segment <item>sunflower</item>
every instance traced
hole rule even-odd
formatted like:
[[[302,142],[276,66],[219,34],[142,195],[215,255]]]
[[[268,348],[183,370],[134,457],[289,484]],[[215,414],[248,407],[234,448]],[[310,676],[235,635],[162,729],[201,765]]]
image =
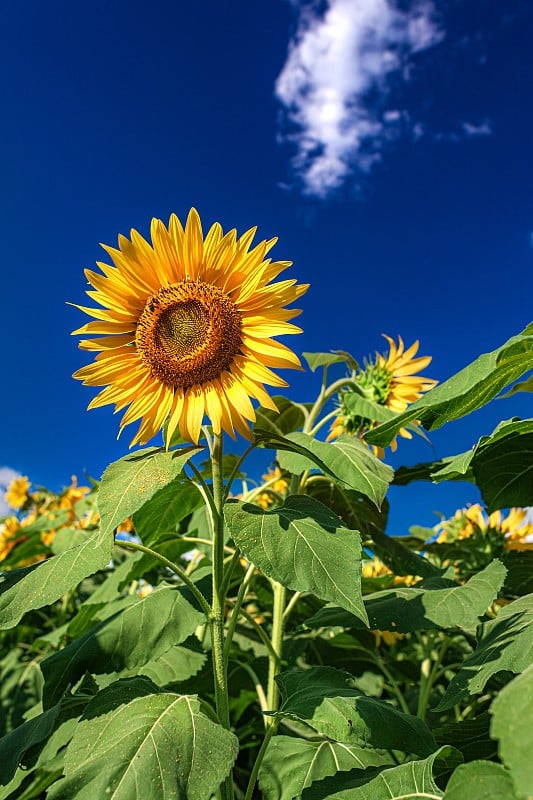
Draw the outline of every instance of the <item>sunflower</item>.
[[[275,465],[273,469],[269,469],[262,477],[266,484],[265,488],[270,490],[274,493],[274,497],[268,490],[258,495],[257,502],[263,509],[269,508],[274,502],[275,496],[279,495],[283,496],[286,492],[289,486],[288,479],[283,474],[279,466]]]
[[[224,234],[219,223],[215,223],[204,238],[199,214],[191,208],[185,226],[172,214],[167,228],[160,219],[151,220],[151,245],[134,229],[130,240],[119,235],[117,248],[104,246],[114,265],[97,262],[102,274],[87,269],[85,275],[94,289],[86,293],[103,308],[77,307],[96,319],[73,333],[103,336],[81,340],[80,348],[98,352],[93,362],[73,374],[86,385],[106,387],[89,403],[89,409],[112,403],[117,411],[128,407],[121,420],[120,433],[127,424],[140,420],[140,427],[130,446],[147,442],[166,424],[165,436],[167,448],[176,429],[185,440],[198,443],[204,415],[209,418],[215,435],[224,430],[234,438],[236,431],[250,439],[249,421],[256,420],[251,397],[267,408],[278,410],[264,386],[288,386],[271,368],[301,368],[300,361],[291,350],[271,337],[302,332],[300,328],[288,322],[301,311],[284,308],[305,293],[308,287],[293,280],[271,282],[292,263],[265,258],[276,238],[251,246],[256,227],[238,237],[235,229]]]
[[[432,360],[430,356],[416,357],[419,347],[418,339],[406,350],[402,337],[398,336],[398,344],[390,337],[383,334],[389,345],[388,355],[377,353],[375,359],[366,361],[363,369],[359,369],[353,376],[360,387],[360,395],[377,404],[388,408],[396,413],[400,413],[425,393],[436,385],[437,381],[416,374],[428,366]],[[335,439],[343,433],[355,434],[363,437],[366,432],[378,424],[373,420],[365,419],[350,412],[348,397],[352,392],[346,390],[339,393],[339,411],[332,423],[327,440]],[[412,435],[407,429],[401,428],[398,434],[404,438],[411,439]],[[382,457],[385,452],[380,448],[373,446],[374,452]],[[391,442],[391,448],[394,452],[397,447],[396,438]]]
[[[505,550],[528,550],[533,549],[533,526],[530,509],[511,507],[506,517],[500,511],[496,511],[488,516],[480,504],[476,503],[465,508],[457,510],[452,518],[439,523],[435,529],[438,543],[445,543],[469,538],[478,534],[484,537],[494,534],[498,537],[503,537],[503,545]]]
[[[31,485],[31,483],[26,476],[20,476],[12,480],[7,488],[5,495],[5,499],[11,508],[16,509],[20,509],[25,504],[28,499],[28,491]]]

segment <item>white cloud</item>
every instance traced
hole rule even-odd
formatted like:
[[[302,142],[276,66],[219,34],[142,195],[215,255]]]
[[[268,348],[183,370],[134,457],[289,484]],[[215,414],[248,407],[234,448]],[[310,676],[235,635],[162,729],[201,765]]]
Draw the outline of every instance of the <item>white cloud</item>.
[[[283,107],[281,141],[291,142],[296,150],[291,164],[305,194],[323,197],[343,184],[352,172],[368,173],[380,158],[385,145],[406,131],[419,138],[419,130],[403,110],[388,106],[393,80],[409,81],[413,54],[435,46],[445,36],[436,21],[436,10],[432,0],[413,1],[408,10],[401,10],[394,0],[327,0],[325,12],[321,13],[324,3],[313,0],[309,3],[295,4],[300,12],[296,32],[290,44],[286,62],[276,82],[275,92]]]
[[[13,511],[6,502],[4,497],[6,488],[14,478],[20,477],[20,473],[10,467],[4,466],[0,468],[0,517],[13,513]]]
[[[489,121],[486,120],[479,124],[475,124],[467,122],[462,122],[462,129],[464,134],[468,137],[490,136],[493,135],[493,129]]]

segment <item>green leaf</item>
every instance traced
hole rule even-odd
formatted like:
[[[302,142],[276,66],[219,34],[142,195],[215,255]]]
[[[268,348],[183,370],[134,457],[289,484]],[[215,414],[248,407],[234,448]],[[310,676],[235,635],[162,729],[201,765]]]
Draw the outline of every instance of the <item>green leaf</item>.
[[[514,384],[508,392],[500,396],[500,399],[506,398],[520,392],[533,392],[533,375],[526,380],[515,384]]]
[[[384,800],[438,800],[443,797],[443,792],[436,783],[434,777],[456,766],[461,756],[453,747],[444,747],[423,760],[412,761],[390,768],[371,768],[365,771],[353,770],[349,773],[340,772],[334,777],[314,784],[302,794],[302,800]]]
[[[282,441],[277,442],[278,458],[281,468],[296,474],[317,467],[347,489],[351,489],[366,495],[379,507],[384,498],[393,475],[392,468],[377,459],[363,443],[355,437],[344,435],[340,437],[333,443],[322,442],[305,433],[288,434]]]
[[[529,595],[511,602],[501,610],[496,618],[479,626],[478,631],[478,644],[476,650],[464,661],[462,666],[452,679],[442,700],[434,710],[438,712],[448,709],[468,696],[481,692],[490,678],[500,671],[519,673],[526,669],[533,660],[533,595]]]
[[[445,796],[446,800],[465,800],[465,798],[472,798],[476,800],[521,800],[515,793],[512,780],[508,771],[501,764],[478,760],[467,764],[459,765],[452,775],[448,783]]]
[[[489,439],[477,448],[472,459],[472,467],[475,479],[489,512],[513,506],[527,506],[533,503],[533,420],[511,420],[500,425]]]
[[[460,628],[468,630],[476,627],[481,617],[495,598],[504,580],[506,571],[501,562],[495,560],[483,570],[472,577],[466,584],[444,589],[426,589],[414,587],[398,587],[374,593],[364,599],[370,629],[402,633],[436,628],[451,629]],[[305,623],[308,627],[337,626],[361,628],[361,623],[355,617],[350,618],[343,610],[337,608],[338,616],[331,607],[325,607]]]
[[[441,576],[441,570],[427,559],[422,557],[405,546],[399,538],[389,536],[378,529],[374,529],[367,544],[368,548],[378,555],[385,564],[397,575],[407,576],[411,575],[426,578]]]
[[[366,434],[365,438],[368,442],[383,447],[389,444],[400,429],[413,420],[419,420],[426,430],[433,430],[452,420],[460,418],[483,406],[497,395],[501,390],[533,368],[533,334],[530,329],[526,329],[497,349],[481,356],[462,370],[443,383],[437,386],[414,403],[404,412]]]
[[[317,501],[307,497],[295,495],[288,498],[283,506],[268,511],[252,504],[233,502],[227,504],[225,510],[228,528],[235,543],[245,555],[251,561],[267,576],[294,590],[313,593],[322,599],[337,603],[366,622],[366,616],[361,595],[361,544],[359,535],[347,529],[338,517]]]
[[[41,667],[45,680],[43,699],[45,707],[53,705],[69,684],[73,684],[87,671],[98,674],[119,671],[124,668],[137,668],[160,656],[176,644],[184,641],[204,619],[203,614],[191,605],[189,590],[163,584],[143,598],[128,598],[129,605],[103,620],[85,634],[42,662]]]
[[[533,550],[526,551],[510,551],[503,554],[501,559],[508,572],[504,585],[504,592],[508,595],[522,596],[533,593]]]
[[[281,673],[277,678],[284,700],[276,715],[305,722],[319,733],[333,740],[357,747],[394,750],[425,756],[437,749],[437,745],[429,728],[423,720],[400,711],[388,703],[365,695],[350,686],[350,676],[331,667],[313,667],[306,670]]]
[[[264,800],[290,800],[301,795],[302,791],[316,781],[334,775],[339,771],[346,771],[354,769],[365,769],[371,766],[378,766],[394,764],[394,760],[388,753],[326,740],[313,741],[293,737],[278,735],[271,740],[259,774],[259,784]]]
[[[491,735],[499,741],[500,757],[509,769],[518,794],[529,797],[533,795],[533,763],[531,756],[533,749],[533,731],[531,723],[533,716],[533,663],[526,670],[503,688],[492,704],[490,711],[492,715]]]
[[[397,413],[386,407],[354,392],[344,392],[342,395],[342,401],[351,415],[357,416],[382,423],[396,417]]]
[[[132,699],[119,693],[121,688],[115,684],[100,693],[89,705],[66,752],[65,763],[65,777],[52,787],[48,794],[49,800],[92,800],[105,797],[109,800],[191,800],[209,800],[230,771],[238,752],[238,741],[234,735],[213,722],[201,712],[199,700],[191,696],[160,692],[152,685],[152,693],[147,693],[150,682],[146,680],[146,692]],[[124,685],[129,681],[118,681]],[[137,686],[144,685],[137,680]]]
[[[20,648],[12,648],[0,662],[0,736],[22,724],[28,712],[39,703],[42,693],[42,674],[37,660],[33,658],[28,661]]]
[[[489,735],[490,718],[488,712],[484,712],[477,717],[464,719],[459,722],[449,722],[433,730],[438,745],[444,745],[450,742],[462,753],[465,762],[482,759],[493,760],[497,757],[497,744]]]
[[[364,494],[344,488],[326,476],[318,475],[312,475],[306,483],[306,493],[326,506],[344,521],[348,528],[359,531],[362,535],[371,536],[377,530],[383,532],[386,526],[388,513],[388,503],[385,498],[379,510]]]
[[[113,540],[100,529],[86,533],[85,543],[73,547],[41,563],[21,569],[12,570],[6,573],[0,574],[0,629],[10,628],[17,624],[26,612],[51,604],[88,576],[107,566],[112,554]]]
[[[307,362],[312,372],[321,367],[328,367],[335,364],[342,363],[346,363],[352,371],[358,370],[358,363],[350,354],[344,351],[332,351],[330,352],[321,352],[313,353],[305,352],[301,354]]]
[[[452,456],[429,462],[424,462],[411,466],[402,466],[396,469],[392,485],[404,486],[416,481],[456,480],[473,482],[473,475],[469,467],[472,451],[470,450],[456,456]]]
[[[178,524],[203,504],[203,498],[194,484],[189,481],[185,481],[178,478],[153,495],[133,516],[133,520],[135,531],[140,537],[146,546],[151,546],[163,534],[176,531]]]
[[[279,409],[279,413],[261,407],[256,410],[256,420],[254,424],[254,431],[260,429],[263,431],[276,434],[281,436],[294,431],[301,427],[305,420],[305,416],[303,408],[282,396],[274,396],[273,399]]]
[[[5,785],[12,779],[23,756],[32,746],[39,743],[48,737],[52,731],[60,711],[60,702],[53,707],[24,723],[0,740],[0,784]]]
[[[112,536],[116,527],[140,508],[155,494],[177,478],[187,462],[200,448],[192,446],[181,450],[166,452],[159,448],[147,448],[128,455],[110,465],[103,474],[98,494],[97,505],[101,520],[101,528],[104,536]]]
[[[151,658],[142,668],[136,667],[124,670],[115,676],[115,680],[121,677],[133,677],[138,674],[142,674],[154,682],[157,686],[162,687],[171,684],[177,684],[187,680],[197,674],[206,662],[207,656],[195,637],[190,637],[182,645],[176,644],[156,659]]]
[[[68,527],[69,528],[60,528],[55,535],[51,545],[52,554],[56,555],[76,546],[82,545],[87,540],[87,534],[85,530]]]

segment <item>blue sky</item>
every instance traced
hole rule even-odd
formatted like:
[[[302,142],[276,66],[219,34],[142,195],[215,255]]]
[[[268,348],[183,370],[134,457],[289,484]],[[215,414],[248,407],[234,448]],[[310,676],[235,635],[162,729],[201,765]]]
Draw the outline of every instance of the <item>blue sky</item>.
[[[2,368],[0,468],[27,474],[33,482],[57,489],[85,471],[98,478],[107,464],[126,453],[130,435],[116,441],[118,422],[110,407],[85,412],[93,393],[70,376],[88,360],[69,333],[86,320],[65,301],[85,303],[83,270],[103,256],[97,242],[111,243],[134,227],[146,235],[151,217],[185,216],[193,204],[208,225],[215,221],[241,231],[258,224],[260,238],[280,237],[273,255],[294,261],[293,276],[312,285],[301,303],[303,335],[285,340],[298,352],[345,348],[360,358],[383,347],[381,333],[421,340],[421,353],[434,356],[427,374],[442,381],[481,353],[495,348],[530,322],[533,223],[531,142],[533,138],[532,67],[533,7],[529,0],[419,0],[333,0],[310,2],[240,0],[193,3],[94,0],[91,4],[6,0],[0,37],[2,214]],[[402,444],[392,464],[412,463],[465,450],[503,418],[530,415],[531,395],[518,395],[431,435],[433,449],[422,441]],[[470,485],[393,490],[390,532],[403,533],[409,524],[435,524],[435,509],[448,514],[477,495]],[[291,399],[308,400],[318,389],[318,376],[287,373]],[[252,476],[259,476],[269,457],[252,462]]]

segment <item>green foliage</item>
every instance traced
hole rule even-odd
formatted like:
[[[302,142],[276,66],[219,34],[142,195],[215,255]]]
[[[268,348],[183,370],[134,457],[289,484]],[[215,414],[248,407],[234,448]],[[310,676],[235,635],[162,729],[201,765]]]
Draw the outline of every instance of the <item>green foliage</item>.
[[[484,356],[398,414],[380,399],[387,388],[382,366],[380,393],[365,393],[357,362],[346,352],[305,354],[309,367],[323,377],[316,400],[298,403],[276,396],[279,413],[258,408],[253,441],[243,455],[222,452],[220,439],[208,431],[204,447],[190,447],[176,436],[177,449],[145,448],[108,466],[100,482],[81,488],[75,483],[58,493],[28,489],[12,515],[0,523],[0,800],[166,800],[170,797],[191,800],[392,800],[424,798],[525,800],[533,794],[531,718],[533,714],[533,520],[519,507],[533,506],[533,421],[507,419],[465,453],[393,471],[367,444],[387,445],[402,427],[433,429],[477,409],[533,366],[533,327]],[[417,481],[469,480],[489,510],[473,505],[431,529],[419,527],[415,512],[409,537],[387,535],[388,485],[415,487]],[[246,477],[245,458],[254,447],[276,450],[277,463],[260,484]],[[331,405],[340,392],[344,409],[366,421],[354,436],[334,430],[324,442],[326,426],[341,413]],[[328,385],[328,375],[336,369],[346,374]],[[529,390],[530,379],[514,387]]]

